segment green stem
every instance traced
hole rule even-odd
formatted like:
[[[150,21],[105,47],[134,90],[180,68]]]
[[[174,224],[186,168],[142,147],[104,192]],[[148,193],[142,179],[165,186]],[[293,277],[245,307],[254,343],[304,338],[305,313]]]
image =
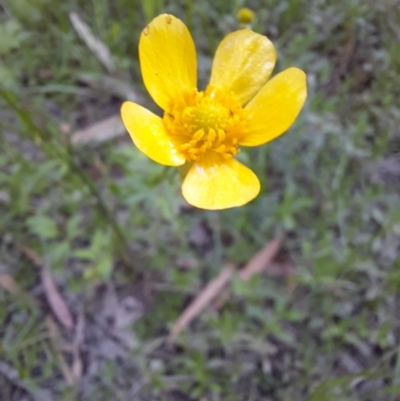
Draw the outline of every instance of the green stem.
[[[0,95],[15,112],[27,127],[32,134],[34,141],[44,149],[44,151],[52,157],[61,159],[68,164],[71,170],[75,172],[77,176],[88,188],[92,196],[96,199],[97,207],[97,211],[100,218],[105,220],[111,225],[118,243],[118,247],[125,263],[129,266],[133,267],[130,260],[129,253],[129,245],[120,226],[115,220],[113,215],[104,202],[99,191],[87,174],[84,172],[65,148],[60,147],[58,143],[50,142],[46,136],[38,126],[33,121],[29,114],[22,109],[18,104],[16,98],[8,91],[0,89]]]
[[[189,31],[191,31],[192,33],[193,27],[193,0],[186,0],[186,23],[188,27]]]

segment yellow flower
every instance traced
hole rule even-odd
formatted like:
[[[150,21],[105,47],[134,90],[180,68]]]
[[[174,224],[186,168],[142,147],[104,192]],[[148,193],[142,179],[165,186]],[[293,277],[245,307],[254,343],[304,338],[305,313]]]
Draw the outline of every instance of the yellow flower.
[[[213,63],[210,82],[205,91],[197,91],[197,64],[195,47],[191,36],[185,24],[174,16],[164,14],[155,18],[142,32],[139,45],[139,55],[144,84],[154,100],[165,112],[162,118],[135,103],[125,101],[121,108],[122,120],[134,143],[148,157],[161,164],[169,166],[181,166],[188,162],[189,168],[182,185],[182,193],[187,202],[196,207],[213,210],[242,206],[256,197],[260,190],[260,183],[256,175],[247,167],[235,159],[241,145],[247,147],[262,145],[281,135],[293,124],[303,105],[307,94],[305,73],[297,68],[288,68],[267,82],[276,62],[276,53],[273,45],[266,37],[247,29],[239,30],[227,35],[217,49]]]
[[[237,14],[237,20],[242,24],[251,24],[255,17],[255,13],[250,9],[245,7],[240,9],[239,10]]]

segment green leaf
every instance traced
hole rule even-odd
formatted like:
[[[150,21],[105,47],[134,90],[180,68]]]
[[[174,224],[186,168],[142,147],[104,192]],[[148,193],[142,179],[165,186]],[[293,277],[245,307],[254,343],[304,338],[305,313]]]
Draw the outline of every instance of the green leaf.
[[[83,249],[78,249],[73,252],[73,255],[78,258],[92,260],[95,258],[95,254],[96,254],[92,248],[87,248]]]
[[[102,254],[109,247],[110,243],[110,233],[107,231],[101,230],[97,230],[94,235],[92,239],[91,247],[96,254]]]
[[[95,269],[98,276],[104,280],[109,278],[110,275],[112,271],[112,262],[113,262],[111,254],[106,254],[101,257],[101,258],[97,264],[96,263]]]
[[[46,216],[37,215],[32,217],[27,220],[27,225],[30,232],[39,236],[45,239],[53,239],[57,237],[59,233],[57,226],[54,220]]]
[[[5,88],[8,89],[12,88],[15,84],[16,83],[15,79],[14,70],[11,68],[9,68],[4,65],[0,64],[0,81]],[[1,49],[1,45],[0,43],[0,47]],[[0,53],[1,55],[1,51],[0,49]]]
[[[71,239],[75,238],[77,236],[79,228],[79,225],[81,221],[81,216],[78,214],[75,215],[68,220],[66,229],[68,238]]]
[[[0,35],[1,39],[0,44],[0,56],[8,53],[12,50],[18,48],[23,40],[27,37],[27,34],[23,32],[20,24],[15,20],[8,20],[0,25]]]
[[[56,265],[62,266],[62,264],[70,254],[70,246],[68,240],[63,242],[52,244],[52,245],[48,253],[49,258],[52,265],[58,264]]]

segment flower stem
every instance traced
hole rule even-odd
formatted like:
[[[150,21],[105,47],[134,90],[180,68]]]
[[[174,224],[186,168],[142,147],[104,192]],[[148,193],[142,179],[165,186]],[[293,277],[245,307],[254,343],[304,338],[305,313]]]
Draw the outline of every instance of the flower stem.
[[[112,213],[103,200],[100,192],[88,175],[82,170],[71,154],[68,149],[58,143],[54,143],[54,141],[50,141],[46,134],[37,126],[29,114],[22,108],[18,104],[16,97],[9,91],[0,89],[0,96],[18,116],[28,129],[32,136],[28,139],[32,140],[38,145],[52,158],[57,158],[65,162],[80,180],[89,190],[90,194],[96,199],[97,211],[98,217],[106,222],[112,227],[120,254],[125,264],[131,268],[134,273],[134,269],[129,254],[129,245],[121,227],[115,219]]]

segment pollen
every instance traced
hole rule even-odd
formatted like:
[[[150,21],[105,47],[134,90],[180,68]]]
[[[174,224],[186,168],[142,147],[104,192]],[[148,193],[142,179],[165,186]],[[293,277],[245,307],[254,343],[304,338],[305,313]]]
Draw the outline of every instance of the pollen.
[[[171,101],[169,109],[165,111],[163,121],[168,134],[188,161],[198,160],[212,153],[221,155],[225,159],[231,158],[239,152],[238,143],[246,133],[246,123],[242,108],[233,95],[223,93],[216,87],[209,85],[205,91],[199,92],[195,89],[187,91]]]

